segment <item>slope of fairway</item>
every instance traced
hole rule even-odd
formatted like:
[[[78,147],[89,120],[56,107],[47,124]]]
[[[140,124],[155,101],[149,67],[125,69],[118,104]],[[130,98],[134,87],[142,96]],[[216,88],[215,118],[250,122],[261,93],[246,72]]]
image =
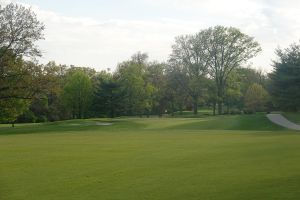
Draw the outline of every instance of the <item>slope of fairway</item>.
[[[263,130],[267,131],[284,130],[284,128],[274,124],[269,121],[264,114],[259,114],[255,115],[244,115],[222,116],[207,117],[195,119],[188,119],[182,118],[178,119],[174,119],[171,121],[167,119],[153,119],[151,124],[148,123],[149,128],[155,128],[166,129],[171,130],[169,129],[182,130],[259,130],[263,131]]]
[[[159,129],[160,131],[167,130],[217,130],[262,130],[268,131],[283,130],[285,129],[270,122],[264,114],[258,114],[256,115],[242,115],[205,117],[201,118],[122,118],[110,120],[106,119],[80,120],[72,120],[59,122],[39,124],[19,124],[14,128],[12,128],[8,125],[0,125],[0,135],[21,134],[26,134],[50,132],[59,133],[57,132],[74,131],[100,130],[111,131],[136,130],[146,130]],[[112,123],[112,126],[100,126],[96,124],[100,122],[107,122]]]
[[[7,200],[53,200],[147,200],[207,200],[276,199],[294,200],[300,198],[300,135],[293,131],[282,130],[265,120],[263,115],[251,116],[227,116],[198,119],[159,119],[155,118],[147,119],[130,119],[126,118],[109,121],[114,124],[110,126],[98,126],[97,122],[106,120],[74,120],[62,122],[32,125],[18,125],[15,129],[0,127],[0,200]],[[257,123],[252,125],[248,122]]]

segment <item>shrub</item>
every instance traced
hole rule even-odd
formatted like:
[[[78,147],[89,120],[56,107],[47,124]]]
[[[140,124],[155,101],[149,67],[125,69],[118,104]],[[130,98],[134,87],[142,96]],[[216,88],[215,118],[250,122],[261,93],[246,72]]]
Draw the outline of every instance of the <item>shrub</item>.
[[[20,123],[35,123],[37,119],[37,118],[32,111],[28,110],[26,111],[22,114],[22,115],[18,117],[17,122]]]

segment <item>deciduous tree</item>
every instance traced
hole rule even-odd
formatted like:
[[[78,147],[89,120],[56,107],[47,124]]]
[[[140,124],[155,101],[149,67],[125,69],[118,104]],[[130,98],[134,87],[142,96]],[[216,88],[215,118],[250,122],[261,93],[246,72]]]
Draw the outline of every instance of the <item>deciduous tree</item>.
[[[254,83],[249,87],[245,96],[245,109],[247,112],[251,112],[251,113],[259,111],[264,111],[269,96],[267,92],[261,85]]]
[[[64,87],[63,97],[65,104],[66,107],[71,111],[73,118],[77,118],[81,119],[82,118],[87,117],[87,112],[91,102],[92,98],[92,86],[91,81],[88,75],[84,72],[80,70],[71,75],[68,80],[65,86]]]
[[[205,81],[208,70],[209,59],[206,49],[205,41],[203,36],[204,35],[200,33],[195,35],[190,35],[180,36],[176,38],[175,43],[172,47],[172,53],[170,56],[170,63],[172,67],[173,65],[174,70],[180,71],[186,78],[187,82],[183,82],[182,80],[178,80],[178,84],[186,90],[193,100],[193,106],[194,114],[198,114],[198,101],[203,92],[205,88]]]
[[[42,30],[44,30],[44,26],[41,22],[37,20],[35,13],[31,11],[32,10],[21,5],[11,3],[4,7],[0,6],[0,104],[1,120],[9,119],[8,121],[13,122],[22,112],[28,108],[30,100],[37,95],[41,85],[40,83],[41,71],[36,63],[23,60],[23,57],[29,57],[34,58],[41,55],[40,49],[36,46],[36,41],[37,41],[43,38]]]
[[[239,67],[250,59],[256,56],[261,50],[260,46],[254,39],[254,38],[242,33],[239,29],[230,27],[218,26],[201,31],[200,35],[203,35],[205,43],[205,50],[207,50],[209,58],[209,74],[215,81],[217,91],[218,103],[218,113],[222,114],[223,110],[222,106],[223,104],[226,91],[226,84],[230,74],[235,69]]]

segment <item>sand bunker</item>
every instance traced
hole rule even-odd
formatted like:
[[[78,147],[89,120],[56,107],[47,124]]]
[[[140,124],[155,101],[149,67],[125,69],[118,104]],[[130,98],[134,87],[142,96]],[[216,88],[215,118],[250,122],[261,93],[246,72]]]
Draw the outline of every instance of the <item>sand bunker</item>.
[[[99,126],[109,126],[113,125],[113,123],[103,122],[96,122],[96,125]]]

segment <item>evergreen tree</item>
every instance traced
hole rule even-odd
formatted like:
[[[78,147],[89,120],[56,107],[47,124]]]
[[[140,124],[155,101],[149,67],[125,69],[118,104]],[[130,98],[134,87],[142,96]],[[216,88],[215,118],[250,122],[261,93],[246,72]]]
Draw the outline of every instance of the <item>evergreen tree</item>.
[[[292,44],[289,48],[285,49],[277,49],[276,53],[278,57],[278,61],[274,61],[274,71],[270,75],[271,81],[271,95],[273,96],[275,105],[276,106],[283,110],[292,111],[300,111],[300,52],[300,43],[298,44]]]

